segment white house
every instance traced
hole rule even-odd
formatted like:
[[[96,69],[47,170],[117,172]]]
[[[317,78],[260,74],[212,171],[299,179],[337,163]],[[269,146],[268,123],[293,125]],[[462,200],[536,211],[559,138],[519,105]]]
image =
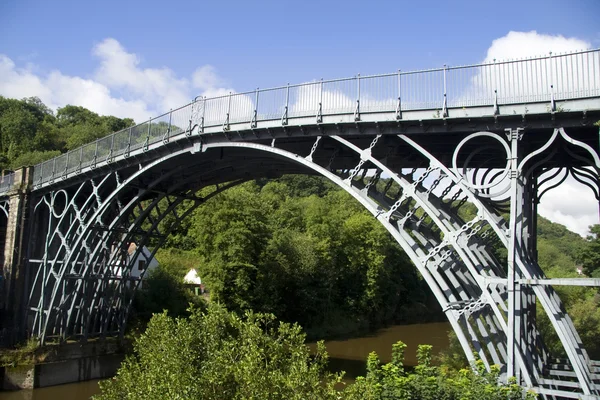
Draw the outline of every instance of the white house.
[[[202,280],[201,279],[198,275],[196,270],[192,268],[185,276],[183,280],[186,284],[200,285],[202,284]]]
[[[197,295],[205,294],[205,288],[200,277],[195,269],[191,268],[185,276],[183,280],[184,284],[190,289]]]
[[[159,264],[155,258],[151,256],[151,253],[147,247],[143,246],[141,250],[136,256],[129,275],[133,278],[139,278],[143,273],[145,279],[153,269],[154,270]],[[137,245],[133,242],[129,245],[128,252],[128,263],[131,265],[132,258],[136,255]]]
[[[127,256],[126,265],[131,265],[131,269],[129,272],[128,276],[134,280],[136,280],[140,278],[145,279],[150,275],[148,274],[159,265],[158,261],[153,257],[151,257],[151,253],[149,249],[143,246],[140,252],[136,252],[138,248],[136,243],[131,242],[127,250]],[[123,274],[123,267],[121,265],[114,267],[113,272],[114,276],[121,277]]]

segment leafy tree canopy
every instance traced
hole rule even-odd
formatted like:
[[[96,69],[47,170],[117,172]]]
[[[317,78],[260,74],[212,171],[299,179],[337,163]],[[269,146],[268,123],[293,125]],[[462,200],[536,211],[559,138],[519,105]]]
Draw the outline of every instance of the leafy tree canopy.
[[[0,168],[10,168],[14,169],[40,162],[66,151],[72,149],[116,131],[126,128],[134,124],[133,120],[128,118],[123,119],[112,116],[101,116],[83,107],[68,105],[58,109],[56,115],[37,97],[32,97],[19,100],[0,97]]]
[[[115,378],[100,383],[102,393],[95,400],[128,399],[277,399],[285,400],[304,399],[338,399],[337,392],[333,387],[340,379],[325,372],[327,355],[321,342],[315,355],[311,356],[309,348],[304,344],[304,337],[299,326],[276,322],[273,316],[248,312],[242,317],[226,311],[222,306],[211,304],[205,312],[194,308],[189,319],[174,319],[163,313],[153,317],[145,333],[138,338],[134,346],[134,354],[124,361]]]

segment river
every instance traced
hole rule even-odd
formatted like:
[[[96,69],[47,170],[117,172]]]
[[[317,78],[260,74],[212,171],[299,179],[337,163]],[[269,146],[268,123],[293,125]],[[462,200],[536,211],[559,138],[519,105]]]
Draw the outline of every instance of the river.
[[[405,353],[405,365],[410,366],[416,365],[416,349],[419,344],[432,344],[434,354],[448,347],[448,333],[452,327],[448,322],[405,325],[396,325],[381,329],[369,335],[363,337],[340,340],[333,340],[325,342],[330,358],[330,369],[335,372],[342,370],[346,371],[345,381],[352,381],[356,376],[364,375],[367,357],[369,353],[373,351],[377,352],[382,362],[390,362],[392,345],[401,339],[407,346]],[[93,395],[99,393],[97,381],[83,382],[38,389],[13,392],[0,392],[0,400],[54,400],[58,399],[81,400],[88,399]],[[316,344],[309,344],[312,349]]]

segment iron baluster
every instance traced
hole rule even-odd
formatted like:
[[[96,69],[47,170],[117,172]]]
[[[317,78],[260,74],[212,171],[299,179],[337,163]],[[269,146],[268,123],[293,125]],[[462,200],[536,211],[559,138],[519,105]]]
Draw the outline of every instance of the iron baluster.
[[[124,157],[129,157],[131,151],[132,135],[132,127],[129,127],[128,134],[128,140],[126,148],[124,153]]]
[[[398,120],[402,119],[402,112],[401,99],[402,95],[401,84],[401,70],[399,69],[397,74],[398,92],[398,100],[396,110],[396,119]]]
[[[230,129],[230,118],[231,102],[232,92],[230,92],[228,98],[228,105],[225,122],[223,124],[223,128],[222,126],[223,131],[229,131]]]
[[[323,121],[323,112],[322,108],[323,98],[323,78],[321,78],[319,87],[319,100],[317,112],[316,117],[316,122],[318,123],[322,123]]]
[[[281,120],[281,125],[284,126],[288,125],[288,117],[289,97],[289,82],[286,87],[286,98],[284,110]]]
[[[251,128],[256,128],[257,126],[257,112],[259,101],[259,88],[256,88],[255,93],[255,101],[253,115],[251,121]]]
[[[172,108],[169,113],[169,118],[168,127],[166,132],[163,137],[163,144],[167,144],[168,143],[170,138],[170,134],[172,123]]]
[[[360,74],[357,74],[356,81],[357,79],[357,94],[356,107],[354,113],[354,121],[360,121]]]
[[[443,72],[443,91],[444,89],[443,98],[442,115],[443,119],[448,117],[447,100],[447,83],[446,81],[447,65],[444,65]]]

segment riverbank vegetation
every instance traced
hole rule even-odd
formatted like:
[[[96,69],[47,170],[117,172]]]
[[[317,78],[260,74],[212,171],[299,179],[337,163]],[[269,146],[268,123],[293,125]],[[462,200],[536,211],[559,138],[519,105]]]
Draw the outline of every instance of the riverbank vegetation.
[[[272,314],[259,314],[248,311],[241,316],[213,303],[206,310],[192,309],[189,318],[171,318],[164,313],[155,315],[151,320],[145,333],[140,336],[134,346],[134,353],[125,360],[114,378],[100,383],[102,394],[93,398],[97,400],[148,399],[271,399],[275,400],[314,399],[332,400],[381,399],[490,399],[534,399],[535,395],[514,384],[498,385],[499,370],[495,368],[489,373],[478,363],[476,372],[469,368],[456,372],[443,371],[431,363],[431,346],[421,346],[418,351],[419,365],[409,374],[403,367],[405,345],[400,342],[393,346],[393,360],[382,366],[375,352],[369,356],[367,374],[340,391],[335,387],[342,382],[342,375],[327,372],[327,354],[322,343],[318,345],[316,353],[311,355],[305,343],[305,336],[298,325],[278,322]]]
[[[12,349],[3,349],[0,352],[0,367],[13,367],[23,365],[33,365],[44,361],[48,355],[48,348],[40,346],[38,341],[34,339],[29,339],[28,341],[23,343]]]

